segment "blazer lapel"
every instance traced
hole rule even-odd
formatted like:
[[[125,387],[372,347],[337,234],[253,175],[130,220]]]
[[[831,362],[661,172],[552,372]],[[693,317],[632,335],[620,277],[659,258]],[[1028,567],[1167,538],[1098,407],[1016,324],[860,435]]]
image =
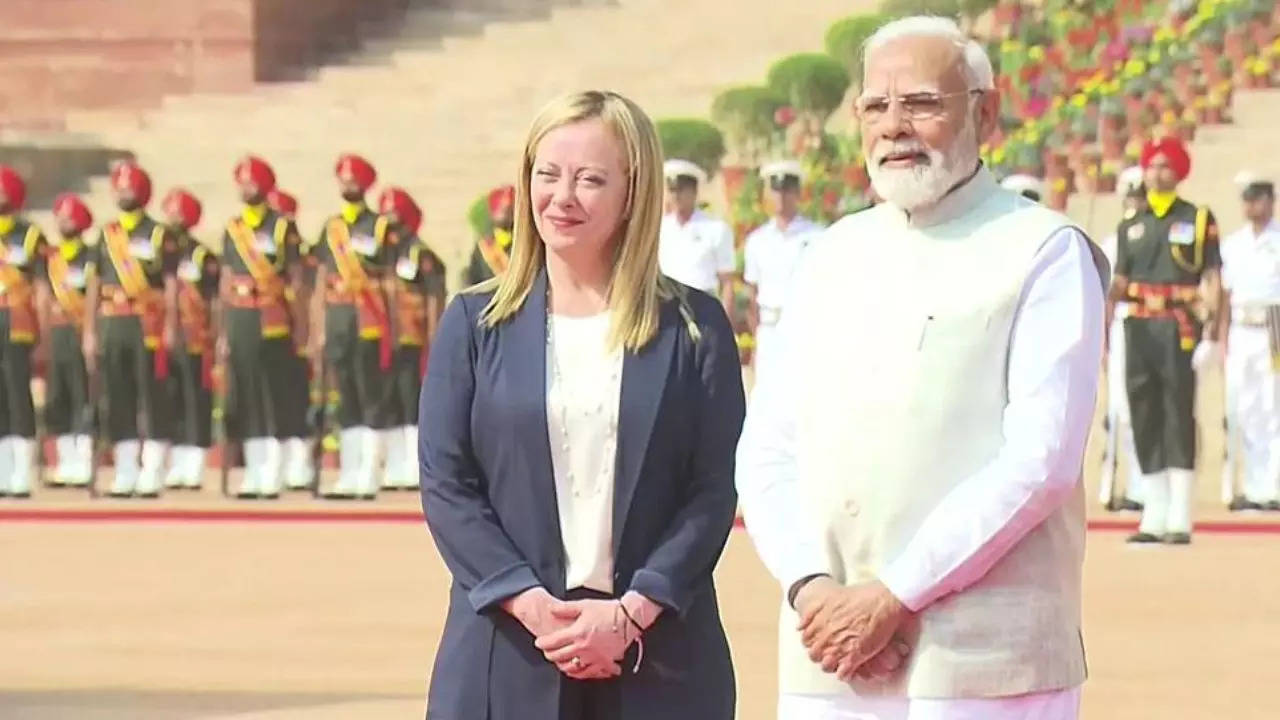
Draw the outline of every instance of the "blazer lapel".
[[[624,525],[644,461],[667,381],[679,325],[669,316],[674,313],[671,303],[664,303],[659,334],[638,353],[626,353],[624,359],[619,414],[617,461],[615,471],[615,491],[613,515],[613,550],[616,558],[624,529]]]
[[[544,269],[535,278],[529,295],[522,307],[511,320],[508,329],[509,342],[504,349],[504,365],[510,392],[516,395],[519,407],[536,408],[528,417],[529,426],[515,436],[524,447],[524,455],[529,459],[528,470],[537,506],[529,509],[532,517],[543,526],[546,537],[555,538],[558,559],[562,567],[564,563],[563,547],[559,541],[561,532],[546,410],[547,395],[546,346],[547,311],[546,300],[546,275]]]

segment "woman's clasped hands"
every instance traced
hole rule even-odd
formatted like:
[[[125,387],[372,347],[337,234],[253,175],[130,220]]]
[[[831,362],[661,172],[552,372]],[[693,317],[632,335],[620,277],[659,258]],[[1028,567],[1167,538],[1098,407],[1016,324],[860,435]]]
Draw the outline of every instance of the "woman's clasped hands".
[[[590,600],[567,601],[558,599],[542,588],[532,588],[506,602],[508,612],[520,622],[535,638],[535,645],[553,665],[568,677],[579,680],[600,680],[619,676],[622,671],[620,663],[628,647],[640,637],[641,628],[631,620],[619,600]],[[639,613],[631,613],[633,619]]]

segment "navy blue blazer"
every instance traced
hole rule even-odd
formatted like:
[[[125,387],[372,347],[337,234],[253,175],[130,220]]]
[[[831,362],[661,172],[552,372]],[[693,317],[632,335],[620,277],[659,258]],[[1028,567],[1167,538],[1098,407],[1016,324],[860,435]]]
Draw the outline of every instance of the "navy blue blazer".
[[[448,612],[428,695],[427,720],[551,720],[558,717],[561,684],[569,681],[535,649],[531,635],[499,606],[507,598],[540,584],[556,597],[565,597],[565,567],[546,417],[546,272],[541,273],[521,311],[496,328],[481,328],[477,321],[491,294],[460,295],[452,301],[441,320],[420,399],[419,452],[423,509],[434,540],[453,577]],[[734,453],[746,410],[734,334],[719,302],[704,293],[687,288],[683,313],[675,299],[663,303],[659,333],[642,350],[624,354],[613,516],[614,584],[618,596],[632,589],[667,608],[645,635],[645,654],[639,673],[631,674],[636,647],[630,649],[619,684],[623,719],[726,720],[734,716],[735,682],[712,577],[735,516]],[[700,339],[689,331],[692,319]]]

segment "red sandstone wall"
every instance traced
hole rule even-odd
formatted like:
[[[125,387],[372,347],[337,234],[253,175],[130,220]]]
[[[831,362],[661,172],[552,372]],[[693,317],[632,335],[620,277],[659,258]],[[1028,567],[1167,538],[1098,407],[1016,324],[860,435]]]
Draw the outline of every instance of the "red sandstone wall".
[[[299,66],[314,65],[326,56],[355,48],[365,23],[403,8],[407,0],[0,0],[0,126],[59,127],[67,110],[113,108],[140,109],[156,105],[165,95],[245,90],[256,80],[278,79]]]

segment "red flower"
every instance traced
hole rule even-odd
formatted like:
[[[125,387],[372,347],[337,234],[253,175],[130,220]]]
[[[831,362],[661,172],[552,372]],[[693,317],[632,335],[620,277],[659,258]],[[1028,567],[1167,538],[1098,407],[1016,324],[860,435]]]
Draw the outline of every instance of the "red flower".
[[[774,120],[777,125],[784,128],[790,126],[796,119],[796,111],[790,106],[784,106],[779,108],[775,111]]]

